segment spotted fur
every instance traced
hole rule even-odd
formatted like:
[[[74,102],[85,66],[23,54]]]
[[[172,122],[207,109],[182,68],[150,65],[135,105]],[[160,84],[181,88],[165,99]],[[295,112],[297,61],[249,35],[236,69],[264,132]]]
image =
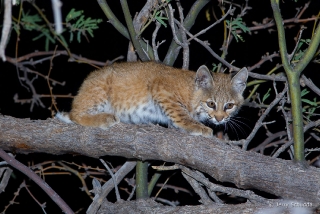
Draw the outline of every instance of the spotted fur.
[[[70,119],[79,124],[86,126],[98,127],[105,129],[119,122],[138,124],[148,123],[163,124],[176,127],[186,131],[193,135],[201,135],[207,137],[212,137],[213,130],[201,123],[208,123],[221,124],[227,122],[230,117],[235,114],[243,102],[242,92],[245,88],[248,72],[245,67],[232,79],[230,75],[219,73],[212,76],[206,66],[201,66],[195,74],[195,72],[173,68],[165,65],[153,62],[130,62],[128,63],[117,63],[91,73],[83,83],[78,93],[73,102],[70,114]]]

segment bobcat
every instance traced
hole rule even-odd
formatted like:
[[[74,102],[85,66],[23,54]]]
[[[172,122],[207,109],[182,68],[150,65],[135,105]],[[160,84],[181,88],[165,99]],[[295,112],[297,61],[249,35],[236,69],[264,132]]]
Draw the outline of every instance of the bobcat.
[[[130,62],[126,63],[117,63],[106,67],[91,73],[83,83],[77,95],[74,99],[72,105],[72,109],[69,115],[70,119],[74,122],[85,126],[98,127],[106,129],[120,122],[137,124],[148,123],[162,124],[179,128],[186,131],[192,135],[201,135],[207,137],[213,137],[213,130],[201,123],[225,124],[238,110],[244,101],[242,94],[246,86],[248,72],[246,68],[241,69],[232,79],[229,74],[217,73],[211,75],[207,67],[203,65],[195,72],[173,68],[156,62]],[[68,123],[68,119],[59,114],[56,116]]]

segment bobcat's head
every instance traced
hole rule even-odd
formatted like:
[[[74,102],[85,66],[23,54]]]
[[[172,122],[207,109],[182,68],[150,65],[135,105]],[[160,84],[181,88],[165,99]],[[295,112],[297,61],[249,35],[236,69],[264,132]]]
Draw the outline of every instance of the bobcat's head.
[[[194,96],[193,101],[193,105],[195,113],[195,118],[199,121],[204,123],[215,124],[223,124],[229,121],[232,116],[237,113],[237,112],[243,103],[244,99],[242,95],[243,92],[246,87],[246,83],[248,75],[248,71],[246,68],[242,68],[232,79],[230,74],[218,73],[214,73],[212,77],[211,73],[206,66],[201,66],[196,73],[195,86]]]

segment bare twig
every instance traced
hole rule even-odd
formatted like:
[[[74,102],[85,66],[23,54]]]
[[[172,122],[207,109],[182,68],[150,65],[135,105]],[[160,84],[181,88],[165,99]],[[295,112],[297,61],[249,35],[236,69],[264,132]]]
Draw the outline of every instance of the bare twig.
[[[117,184],[116,179],[113,173],[107,164],[103,159],[100,159],[101,162],[108,171],[110,175],[112,178],[114,184],[116,195],[117,201],[119,202],[121,200]]]
[[[157,3],[157,0],[148,0],[138,14],[133,20],[133,24],[135,31],[138,35],[141,35],[141,29],[145,24],[148,19],[149,19],[150,15],[150,10],[151,12],[153,8],[156,7]]]
[[[187,70],[189,67],[190,55],[189,44],[187,40],[186,32],[182,29],[184,28],[180,28],[180,30],[182,41],[183,47],[183,64],[182,69],[183,69]],[[183,25],[184,20],[183,9],[181,6],[180,1],[176,1],[176,3],[178,8],[180,20],[181,25]]]
[[[182,42],[178,39],[174,23],[175,19],[174,18],[173,12],[174,12],[172,8],[171,4],[168,4],[169,12],[170,16],[169,14],[169,21],[172,32],[173,38],[174,40],[178,45],[183,46]],[[180,25],[181,27],[181,23],[179,23]]]
[[[12,12],[11,5],[11,0],[5,0],[4,3],[5,9],[4,16],[4,20],[3,24],[1,40],[0,45],[0,56],[4,62],[5,60],[6,62],[5,49],[7,44],[8,38],[9,33],[11,28],[11,10]]]
[[[159,183],[158,182],[156,186],[159,187],[163,187],[163,189],[172,189],[176,192],[184,192],[190,194],[192,197],[193,193],[192,192],[185,188],[176,186],[174,185]]]
[[[6,211],[10,206],[14,204],[18,204],[19,203],[15,202],[16,198],[19,196],[21,189],[25,187],[25,182],[22,182],[16,192],[13,193],[13,195],[14,195],[12,199],[9,203],[10,204],[6,205],[4,209],[1,213],[6,213]]]
[[[290,141],[289,141],[280,147],[272,157],[276,158],[277,157],[284,151],[293,144],[293,139]],[[309,129],[313,127],[318,126],[320,125],[320,120],[316,120],[318,121],[311,122],[304,126],[303,131],[305,132]]]
[[[241,69],[232,65],[222,58],[212,50],[207,42],[204,42],[198,39],[199,38],[194,38],[195,42],[196,41],[206,48],[209,52],[211,54],[217,59],[229,68],[235,71],[239,71]],[[182,27],[185,32],[191,37],[193,37],[193,35],[182,26],[179,21],[175,20],[175,23],[179,25],[179,27]]]
[[[178,201],[173,202],[163,198],[158,198],[160,197],[156,198],[153,200],[161,202],[170,206],[175,207],[180,204],[178,203],[180,202],[176,202]]]
[[[56,105],[56,101],[54,96],[53,95],[52,88],[50,84],[50,81],[49,80],[53,65],[53,60],[55,55],[53,55],[50,60],[50,65],[48,75],[46,77],[47,82],[51,97],[51,106],[50,108],[52,116],[51,114],[52,118],[54,115],[54,111],[52,109],[52,104],[54,107],[56,112],[58,112],[58,109]],[[55,52],[57,48],[57,47],[56,45]]]
[[[189,42],[195,38],[205,33],[216,25],[220,23],[221,21],[225,20],[226,17],[230,14],[232,15],[235,9],[236,8],[232,8],[231,4],[226,14],[222,16],[222,17],[212,24],[206,28],[200,31],[194,35],[190,36],[189,40],[188,38],[188,42]]]
[[[180,167],[183,173],[184,173],[203,184],[204,185],[211,191],[216,192],[216,191],[234,195],[237,196],[246,198],[253,202],[259,202],[264,203],[266,202],[265,199],[255,194],[251,191],[248,190],[246,191],[241,190],[233,188],[225,187],[211,183],[207,178],[203,178],[188,168],[184,166],[180,165]]]
[[[242,149],[245,150],[247,150],[248,145],[253,138],[256,134],[256,133],[263,124],[263,121],[267,115],[268,115],[271,110],[283,97],[288,89],[287,83],[286,85],[285,83],[285,87],[281,93],[277,94],[276,98],[271,102],[269,106],[260,117],[258,121],[257,121],[255,126],[249,136],[244,140],[242,140],[238,142],[237,141],[235,142],[230,141],[230,143],[234,143],[237,144],[239,143],[243,145]]]
[[[304,75],[303,74],[300,80],[300,84],[303,86],[307,85],[307,86],[319,96],[320,96],[320,89],[308,78]]]
[[[134,185],[130,194],[128,198],[127,197],[127,201],[130,201],[134,195],[136,189],[136,185]]]
[[[101,194],[96,197],[94,197],[94,199],[90,206],[89,207],[86,213],[89,214],[93,214],[97,213],[98,208],[100,207],[106,197],[109,193],[114,187],[114,181],[115,180],[111,179],[103,185],[102,188]],[[119,184],[122,179],[135,167],[136,163],[135,161],[127,161],[115,174],[114,176],[116,180],[116,183]]]
[[[317,20],[319,18],[316,16],[309,18],[303,19],[299,19],[308,7],[310,2],[307,2],[304,7],[301,11],[299,15],[293,18],[288,19],[284,20],[283,21],[283,25],[291,23],[303,23]],[[249,29],[251,32],[259,30],[267,29],[272,27],[276,25],[275,24],[274,20],[271,20],[271,21],[265,24],[257,24],[256,26],[250,27],[249,28]],[[239,34],[243,32],[242,30],[237,30],[236,33]]]
[[[5,152],[1,149],[0,150],[0,157],[6,161],[9,164],[23,173],[31,179],[42,188],[55,203],[66,213],[71,214],[74,212],[71,209],[50,186],[46,183],[34,172],[29,168],[24,165],[15,159],[14,157],[10,156]]]
[[[280,138],[286,135],[288,133],[285,131],[282,131],[272,134],[267,138],[260,144],[256,147],[250,150],[257,151],[255,152],[260,151],[261,155],[262,154],[264,153],[264,150],[266,146],[267,145],[275,139],[278,138]]]
[[[152,166],[153,169],[164,171],[169,170],[174,170],[179,169],[179,166],[175,164],[176,165],[168,166]]]
[[[39,56],[50,55],[56,54],[57,56],[62,55],[70,55],[64,50],[59,50],[55,51],[36,51],[17,58],[13,58],[6,56],[7,59],[10,63],[15,64],[22,61],[26,60],[30,58]],[[86,63],[92,65],[104,66],[112,64],[115,61],[120,60],[124,58],[122,55],[110,61],[108,59],[106,62],[102,62],[94,60],[89,59],[75,54],[71,53],[69,61],[74,61],[80,63]]]
[[[23,181],[23,185],[29,194],[33,199],[41,208],[45,214],[46,214],[45,210],[46,204],[46,202],[45,202],[42,204],[39,202],[31,192],[25,182],[26,181]]]
[[[273,74],[271,75],[267,75],[259,74],[251,72],[249,72],[249,76],[253,78],[265,80],[279,81],[286,82],[287,80],[287,78],[283,75],[281,75],[277,76]]]
[[[198,182],[198,181],[193,178],[187,174],[183,172],[182,173],[183,177],[185,178],[197,194],[199,195],[201,199],[201,203],[205,205],[209,205],[213,203],[211,199],[209,197],[206,192],[201,186]]]
[[[159,62],[158,50],[159,46],[164,42],[163,40],[160,44],[159,42],[156,46],[156,42],[155,42],[157,34],[161,26],[162,25],[158,22],[156,22],[156,27],[152,35],[152,46],[154,54],[155,60],[157,62]]]
[[[261,60],[257,63],[252,66],[248,67],[248,71],[250,71],[250,72],[255,69],[260,67],[264,62],[265,64],[265,62],[270,60],[272,63],[272,59],[275,57],[279,57],[280,56],[279,53],[274,53],[270,55],[268,54],[270,53],[266,53],[266,55],[262,56]]]
[[[299,46],[300,41],[302,34],[302,33],[305,28],[303,27],[302,27],[299,32],[299,35],[297,40],[296,43],[295,47],[291,54],[288,54],[288,61],[291,61],[294,56],[294,53],[295,55],[297,49]]]
[[[7,185],[9,181],[12,171],[13,170],[9,167],[1,167],[0,170],[0,179],[1,177],[0,184],[0,193],[4,192]],[[5,163],[7,164],[6,161]]]
[[[65,170],[70,172],[77,176],[80,180],[83,187],[84,188],[82,188],[91,199],[93,198],[91,194],[88,189],[88,188],[84,179],[78,171],[73,169],[65,164],[61,161],[58,161],[59,164],[64,167]]]
[[[159,190],[156,194],[155,197],[155,199],[158,198],[158,197],[161,192],[165,187],[167,183],[170,179],[175,173],[172,174],[172,175],[167,178]]]

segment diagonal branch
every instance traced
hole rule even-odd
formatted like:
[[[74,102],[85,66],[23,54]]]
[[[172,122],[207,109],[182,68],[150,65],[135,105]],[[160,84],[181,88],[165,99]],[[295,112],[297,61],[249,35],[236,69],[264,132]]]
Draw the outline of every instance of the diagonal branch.
[[[132,42],[139,56],[142,61],[148,61],[149,59],[149,58],[146,54],[146,53],[142,48],[139,42],[139,38],[138,38],[134,28],[132,18],[130,12],[129,7],[126,0],[120,0],[120,1],[125,18],[128,29],[130,36]]]
[[[59,195],[43,180],[34,172],[32,170],[21,163],[1,149],[0,150],[0,157],[13,167],[15,168],[26,175],[44,190],[48,195],[64,212],[68,214],[72,214],[73,212],[71,209]]]

